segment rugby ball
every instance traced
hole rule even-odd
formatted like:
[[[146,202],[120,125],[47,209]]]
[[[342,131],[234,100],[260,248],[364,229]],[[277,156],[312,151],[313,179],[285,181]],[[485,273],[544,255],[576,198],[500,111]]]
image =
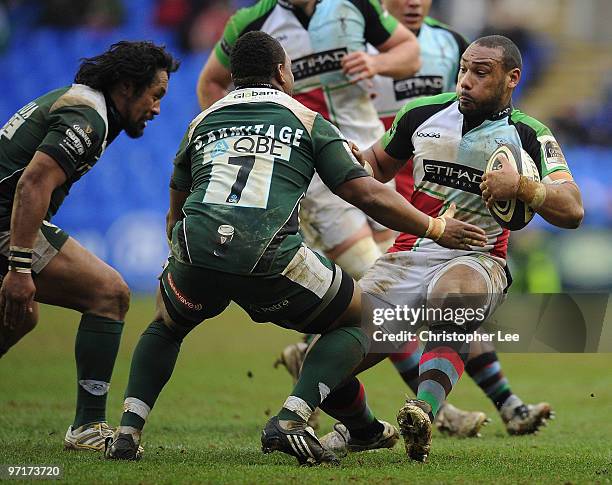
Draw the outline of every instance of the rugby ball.
[[[531,180],[540,181],[539,173],[534,161],[524,149],[512,144],[501,144],[493,153],[490,157],[486,166],[485,173],[501,168],[501,162],[500,158],[507,158],[512,168],[520,174],[525,176]],[[514,231],[524,228],[534,217],[535,211],[521,200],[513,199],[514,200],[498,201],[494,202],[489,211],[492,217],[504,228]]]

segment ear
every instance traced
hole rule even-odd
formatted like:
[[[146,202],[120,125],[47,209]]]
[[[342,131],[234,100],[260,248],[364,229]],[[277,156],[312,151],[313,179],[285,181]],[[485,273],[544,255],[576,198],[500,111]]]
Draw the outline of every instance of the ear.
[[[283,64],[277,64],[276,69],[274,75],[275,80],[282,86],[285,86],[287,82],[284,71],[283,66]]]
[[[120,81],[118,84],[118,88],[119,94],[125,97],[130,97],[134,92],[134,87],[132,83],[128,81]]]
[[[514,68],[507,74],[508,78],[508,87],[512,89],[516,88],[521,78],[521,70],[518,68]]]

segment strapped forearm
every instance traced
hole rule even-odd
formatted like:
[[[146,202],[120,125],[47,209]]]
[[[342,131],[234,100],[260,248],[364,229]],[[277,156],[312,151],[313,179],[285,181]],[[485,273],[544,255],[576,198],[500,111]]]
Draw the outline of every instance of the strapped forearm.
[[[517,198],[528,204],[532,208],[546,220],[550,223],[556,226],[566,228],[577,228],[580,224],[583,218],[584,214],[580,192],[577,185],[571,180],[562,179],[546,184],[528,179],[522,175],[519,180],[519,186],[517,192]]]

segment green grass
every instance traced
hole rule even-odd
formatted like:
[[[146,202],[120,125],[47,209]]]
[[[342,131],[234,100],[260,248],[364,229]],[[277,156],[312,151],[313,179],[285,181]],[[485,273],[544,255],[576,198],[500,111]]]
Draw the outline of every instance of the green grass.
[[[400,446],[391,451],[384,450],[347,456],[340,467],[299,468],[293,458],[281,454],[263,455],[259,449],[259,433],[269,414],[275,414],[291,388],[289,378],[283,370],[271,366],[282,345],[295,341],[295,334],[269,325],[251,324],[243,312],[232,307],[223,316],[200,326],[186,339],[173,376],[152,412],[144,435],[145,457],[138,463],[106,462],[100,454],[67,452],[62,449],[63,434],[72,420],[75,400],[74,337],[79,316],[72,312],[45,306],[39,327],[0,361],[0,464],[54,464],[63,466],[63,481],[74,483],[374,483],[609,483],[612,478],[612,388],[610,378],[612,354],[586,355],[502,355],[502,361],[514,391],[530,401],[550,400],[557,413],[557,419],[537,436],[508,438],[492,406],[469,379],[464,377],[451,397],[456,406],[485,410],[493,419],[480,439],[458,440],[435,435],[429,464],[408,463]],[[109,397],[109,422],[116,425],[120,417],[123,391],[126,384],[131,351],[153,312],[152,301],[144,298],[134,300],[128,317]],[[371,406],[380,418],[393,421],[406,389],[388,361],[363,375]],[[333,422],[326,417],[322,425],[326,431]]]

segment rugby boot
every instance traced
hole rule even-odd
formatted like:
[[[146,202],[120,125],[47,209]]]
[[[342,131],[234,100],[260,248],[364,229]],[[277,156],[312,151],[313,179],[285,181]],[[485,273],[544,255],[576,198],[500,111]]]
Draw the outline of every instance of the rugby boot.
[[[465,411],[458,408],[449,403],[444,403],[439,410],[434,422],[434,426],[442,433],[450,436],[462,438],[471,437],[480,437],[480,431],[482,427],[487,425],[491,420],[487,417],[485,413],[478,411]]]
[[[343,456],[350,452],[358,452],[386,448],[392,448],[399,440],[399,432],[394,426],[387,422],[383,421],[379,421],[384,427],[382,432],[368,440],[361,440],[351,437],[349,430],[341,423],[336,423],[333,431],[323,436],[320,441],[324,448],[332,452],[338,456]]]
[[[113,435],[113,429],[104,422],[86,424],[75,429],[70,425],[64,437],[64,449],[77,450],[104,451],[105,440]]]
[[[398,412],[397,417],[400,433],[404,440],[406,453],[410,459],[422,462],[426,461],[430,451],[432,424],[429,415],[431,412],[431,407],[426,401],[415,399],[408,399]]]
[[[547,425],[547,421],[556,417],[549,403],[542,402],[537,404],[522,404],[513,408],[506,409],[502,408],[500,412],[503,421],[504,421],[507,432],[511,435],[518,435],[533,434],[537,433],[540,428]]]
[[[131,433],[121,433],[117,429],[112,436],[106,439],[105,446],[105,458],[109,459],[126,460],[139,460],[142,456],[143,448],[139,445],[140,437]]]
[[[327,450],[323,447],[312,429],[304,423],[293,421],[283,421],[282,427],[277,416],[273,416],[267,423],[261,435],[262,453],[269,453],[279,451],[296,457],[300,465],[316,465],[325,463],[335,465],[339,464],[339,460],[333,452]]]

